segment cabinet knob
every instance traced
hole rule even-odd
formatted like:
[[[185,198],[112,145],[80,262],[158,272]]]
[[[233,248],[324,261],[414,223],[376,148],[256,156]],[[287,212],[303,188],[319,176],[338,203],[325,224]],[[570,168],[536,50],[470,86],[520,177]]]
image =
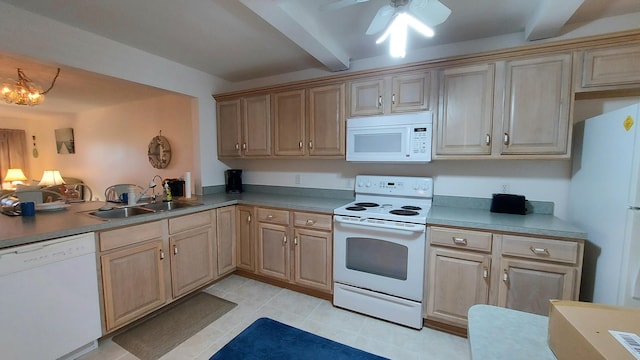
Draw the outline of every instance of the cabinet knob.
[[[298,238],[296,237],[294,237],[294,245],[296,245],[297,247],[298,243]]]
[[[235,150],[239,150],[240,148],[240,147],[239,143],[236,143],[235,146]]]
[[[378,101],[378,107],[382,107],[383,103],[383,99],[382,96],[379,96]]]
[[[287,238],[286,234],[283,238],[283,245],[284,247],[287,243]]]
[[[247,149],[247,144],[245,143],[242,144],[242,149],[245,150]]]
[[[313,149],[313,142],[311,141],[309,141],[309,149]]]
[[[508,273],[506,269],[504,269],[503,272],[503,280],[504,282],[508,282],[509,278]]]
[[[299,143],[299,148],[302,149],[303,147],[303,143],[301,140]]]
[[[178,249],[176,245],[173,246],[173,251],[174,255],[177,255],[178,253]]]
[[[309,226],[313,226],[315,223],[316,222],[312,219],[307,219],[306,221],[306,225]]]
[[[484,279],[487,279],[489,275],[488,267],[486,266],[483,267],[483,272],[482,274],[484,275],[482,275]]]
[[[456,237],[452,237],[454,244],[463,246],[467,246],[467,239],[465,238]]]
[[[251,215],[248,215],[247,218],[247,223],[251,223]]]
[[[490,134],[486,134],[485,143],[488,147],[489,144],[490,146],[491,140]]]
[[[395,101],[396,95],[394,94],[392,94],[392,99],[391,97],[392,103],[393,104],[395,105]]]
[[[535,255],[544,256],[550,256],[550,253],[548,249],[546,248],[538,248],[531,246],[530,248],[531,252],[535,254]]]
[[[508,133],[504,133],[503,140],[503,144],[505,145],[509,145],[509,140],[510,142],[509,135]]]
[[[164,260],[165,256],[163,250],[160,250],[160,259],[163,260]]]
[[[274,218],[275,217],[271,214],[269,214],[265,217],[270,220]]]

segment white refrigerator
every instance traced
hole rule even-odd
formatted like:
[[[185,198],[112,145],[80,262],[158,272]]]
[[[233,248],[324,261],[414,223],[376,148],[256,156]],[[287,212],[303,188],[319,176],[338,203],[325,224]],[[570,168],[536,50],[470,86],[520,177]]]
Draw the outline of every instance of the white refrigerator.
[[[588,240],[586,245],[581,295],[581,300],[614,305],[640,307],[640,129],[640,103],[598,116],[577,124],[574,128],[573,159],[569,201],[569,219],[588,232]]]

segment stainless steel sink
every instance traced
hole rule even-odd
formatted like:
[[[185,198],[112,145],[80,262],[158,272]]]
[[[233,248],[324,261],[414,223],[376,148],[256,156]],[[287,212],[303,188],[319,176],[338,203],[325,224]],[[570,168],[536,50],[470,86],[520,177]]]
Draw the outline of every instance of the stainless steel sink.
[[[89,212],[88,214],[94,216],[105,219],[115,219],[126,218],[138,215],[150,214],[155,212],[154,210],[141,207],[121,207],[119,208],[114,208],[107,210],[98,210]]]
[[[202,203],[192,202],[171,201],[167,202],[163,202],[151,203],[138,206],[145,209],[149,209],[155,211],[168,211],[183,208],[196,206],[203,205]]]

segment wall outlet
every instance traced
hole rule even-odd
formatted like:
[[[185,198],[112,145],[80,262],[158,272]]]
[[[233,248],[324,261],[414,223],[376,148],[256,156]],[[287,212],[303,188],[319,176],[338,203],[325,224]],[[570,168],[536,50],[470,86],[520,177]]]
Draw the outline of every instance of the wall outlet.
[[[300,174],[296,174],[294,180],[295,184],[300,184],[301,182],[301,176]]]
[[[502,184],[501,187],[501,193],[506,193],[504,194],[510,193],[510,185],[508,184]]]

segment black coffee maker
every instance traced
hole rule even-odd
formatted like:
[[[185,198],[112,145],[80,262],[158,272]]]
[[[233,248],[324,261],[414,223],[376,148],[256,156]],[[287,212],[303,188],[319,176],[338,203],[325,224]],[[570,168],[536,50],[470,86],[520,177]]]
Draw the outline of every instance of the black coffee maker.
[[[243,191],[242,184],[242,170],[238,169],[230,169],[225,171],[225,175],[226,191],[228,193],[240,193]]]

